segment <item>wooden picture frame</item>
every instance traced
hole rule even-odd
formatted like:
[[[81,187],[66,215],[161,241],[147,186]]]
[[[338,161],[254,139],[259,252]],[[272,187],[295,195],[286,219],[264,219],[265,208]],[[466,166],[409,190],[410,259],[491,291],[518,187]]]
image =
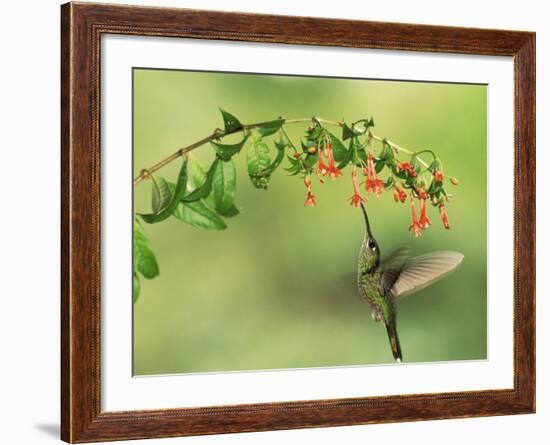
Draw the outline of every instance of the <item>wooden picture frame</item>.
[[[527,413],[535,412],[535,33],[525,32],[311,18],[83,3],[69,3],[61,6],[61,144],[62,148],[61,171],[62,228],[61,262],[61,438],[70,443],[331,426]],[[102,412],[100,401],[100,304],[100,182],[100,39],[103,34],[117,34],[329,46],[504,56],[514,58],[515,88],[514,272],[514,389],[323,400],[125,412]]]

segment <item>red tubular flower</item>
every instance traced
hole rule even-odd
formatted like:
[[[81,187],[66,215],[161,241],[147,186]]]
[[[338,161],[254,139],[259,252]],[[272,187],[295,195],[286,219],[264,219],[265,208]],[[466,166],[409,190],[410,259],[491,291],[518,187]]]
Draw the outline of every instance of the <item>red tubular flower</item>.
[[[304,203],[304,206],[314,206],[316,205],[315,196],[312,192],[312,182],[310,177],[306,176],[304,180],[304,183],[307,189],[307,195],[306,199]]]
[[[407,196],[404,190],[397,186],[394,187],[393,197],[395,202],[399,202],[404,203],[406,199]]]
[[[398,189],[394,189],[393,193],[393,197],[395,202],[399,202],[399,194],[397,190]]]
[[[396,167],[397,172],[400,172],[401,170],[405,171],[408,175],[412,177],[416,177],[417,173],[412,164],[408,162],[399,162]]]
[[[445,206],[442,202],[439,206],[441,221],[442,219],[443,224],[446,229],[450,229],[449,220],[448,222],[448,217]]]
[[[352,173],[352,179],[354,190],[354,195],[350,198],[349,198],[351,205],[355,207],[359,207],[361,203],[365,201],[365,199],[361,196],[358,185],[357,180],[357,175],[356,170],[357,169],[353,168]]]
[[[377,178],[376,169],[375,170],[374,159],[371,152],[369,153],[367,161],[367,167],[363,170],[367,177],[366,183],[366,192],[375,194],[378,197],[380,197],[384,189],[384,183],[381,179]]]
[[[418,219],[417,218],[417,214],[413,196],[411,194],[411,198],[410,200],[411,204],[412,218],[412,222],[410,226],[409,227],[409,231],[413,231],[411,232],[416,236],[414,237],[419,237],[421,234],[422,228]]]
[[[418,199],[428,199],[429,195],[428,194],[424,189],[420,188],[415,188],[415,190],[418,195]]]
[[[433,174],[434,178],[434,180],[438,183],[442,183],[444,179],[444,174],[442,170],[435,170]]]
[[[324,163],[321,148],[319,144],[317,148],[318,154],[318,163],[317,170],[318,174],[325,175],[329,172],[327,165]]]
[[[421,197],[420,202],[420,207],[421,213],[419,221],[419,223],[422,229],[427,229],[431,223],[431,222],[430,218],[426,215],[426,199]]]
[[[316,206],[315,195],[312,194],[312,192],[308,191],[305,203],[304,202],[304,206]]]
[[[421,213],[419,223],[422,229],[427,229],[431,223],[430,218],[426,214],[426,202],[429,197],[428,193],[421,188],[419,189],[415,189],[418,195],[418,198],[420,202],[420,209]]]
[[[340,176],[341,176],[341,172],[335,164],[334,156],[333,155],[332,144],[328,142],[327,147],[327,155],[329,162],[328,168],[328,172],[329,176],[333,179],[335,179]]]

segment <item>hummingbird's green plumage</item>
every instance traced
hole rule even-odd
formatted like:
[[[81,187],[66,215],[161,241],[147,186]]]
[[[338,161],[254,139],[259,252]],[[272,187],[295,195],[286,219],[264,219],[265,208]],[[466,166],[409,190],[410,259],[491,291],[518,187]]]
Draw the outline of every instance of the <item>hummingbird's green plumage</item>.
[[[464,257],[460,252],[442,251],[416,257],[408,258],[406,249],[399,249],[389,256],[382,263],[379,245],[373,236],[365,207],[361,204],[366,225],[366,231],[359,255],[357,281],[360,297],[370,305],[373,319],[385,324],[393,356],[396,361],[402,362],[402,354],[396,326],[396,298],[418,291],[444,277],[458,266]]]

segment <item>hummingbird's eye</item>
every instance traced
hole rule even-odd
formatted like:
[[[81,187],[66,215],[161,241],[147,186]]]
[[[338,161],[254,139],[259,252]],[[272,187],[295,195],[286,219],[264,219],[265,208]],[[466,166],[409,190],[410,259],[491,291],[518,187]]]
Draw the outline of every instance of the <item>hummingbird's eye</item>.
[[[368,247],[373,251],[377,250],[376,249],[376,243],[375,243],[372,241],[370,241]]]

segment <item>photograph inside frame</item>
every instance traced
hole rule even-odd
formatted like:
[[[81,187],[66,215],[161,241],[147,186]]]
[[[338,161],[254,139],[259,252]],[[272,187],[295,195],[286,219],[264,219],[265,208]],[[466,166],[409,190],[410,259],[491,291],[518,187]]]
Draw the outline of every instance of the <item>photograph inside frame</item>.
[[[191,373],[479,360],[487,359],[487,84],[450,83],[133,68],[133,172],[134,184],[133,249],[133,374],[137,376]]]

